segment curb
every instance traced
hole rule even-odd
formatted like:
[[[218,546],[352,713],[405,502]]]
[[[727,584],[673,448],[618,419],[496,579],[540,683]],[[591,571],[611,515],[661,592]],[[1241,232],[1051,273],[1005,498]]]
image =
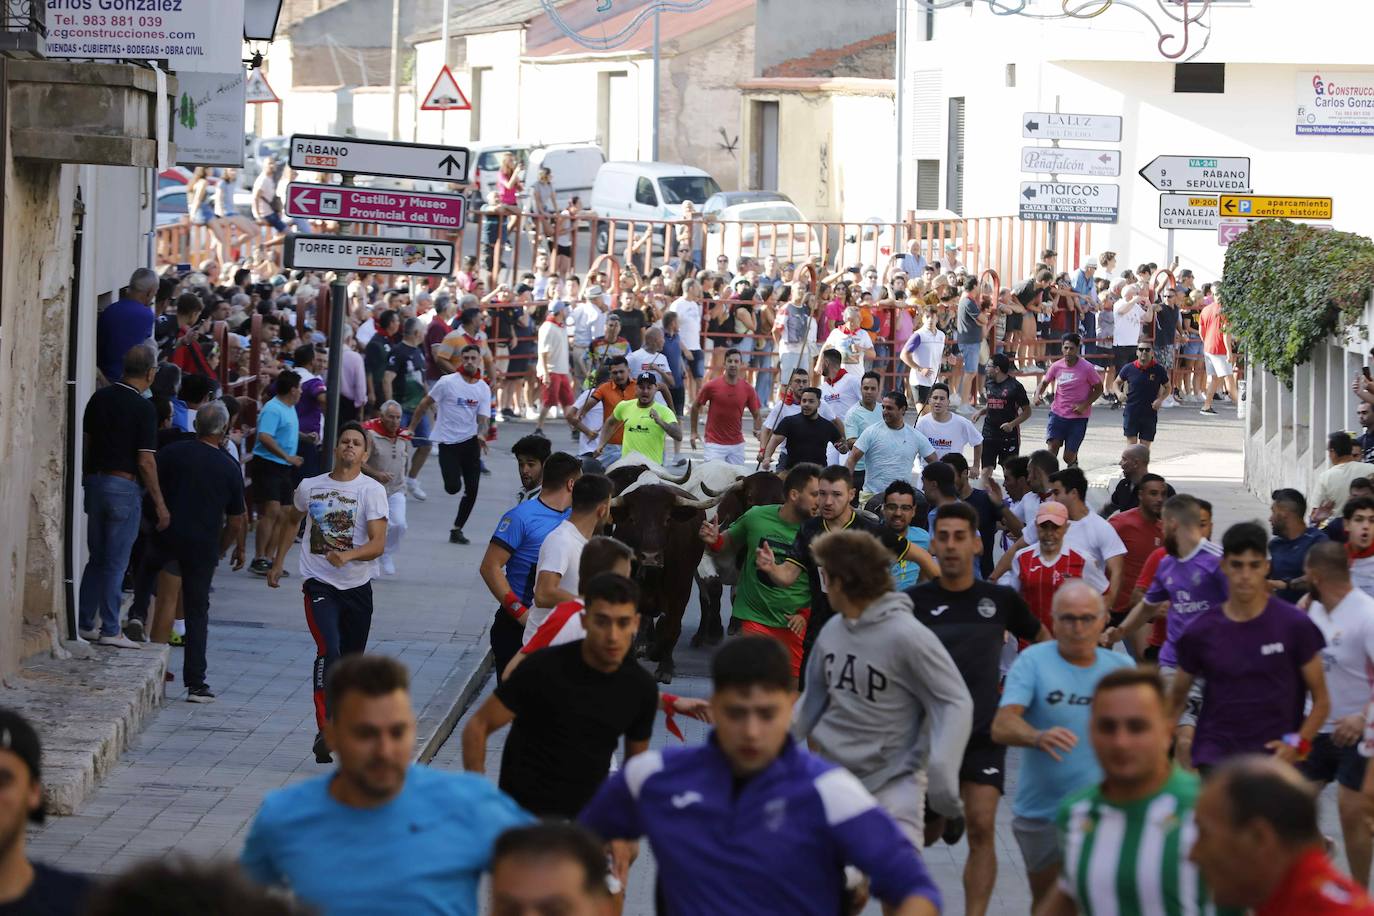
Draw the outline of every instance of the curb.
[[[447,678],[419,715],[417,723],[417,751],[415,762],[429,764],[452,734],[458,722],[484,684],[493,667],[493,655],[490,647],[481,647],[482,654],[476,665],[456,671]]]

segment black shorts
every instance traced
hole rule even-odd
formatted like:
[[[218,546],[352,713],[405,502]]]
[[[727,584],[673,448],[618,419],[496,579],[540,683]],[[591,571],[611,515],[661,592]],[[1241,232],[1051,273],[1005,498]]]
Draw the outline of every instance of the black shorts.
[[[1359,742],[1345,747],[1336,746],[1330,733],[1318,734],[1312,744],[1312,749],[1306,758],[1298,764],[1298,769],[1307,780],[1318,783],[1327,783],[1334,780],[1340,785],[1357,792],[1362,788],[1367,760],[1359,752]]]
[[[1136,348],[1133,346],[1113,346],[1112,351],[1112,361],[1114,369],[1118,372],[1136,359]]]
[[[1025,315],[1024,313],[1010,313],[1005,316],[1005,330],[1010,333],[1013,332],[1021,332]]]
[[[1021,441],[1019,430],[1009,434],[1000,434],[996,436],[985,435],[982,447],[980,466],[984,468],[994,468],[1006,461],[1019,455]]]
[[[292,505],[295,487],[293,479],[293,470],[291,466],[267,459],[256,454],[250,461],[249,468],[255,504],[273,501],[286,505]]]
[[[1007,748],[1003,745],[995,743],[988,732],[976,732],[971,735],[967,744],[959,774],[959,781],[995,787],[1000,793],[1004,793],[1005,765]]]
[[[572,245],[566,245],[558,244],[556,247],[556,253],[561,256],[568,257],[572,256]]]
[[[1146,407],[1133,410],[1129,409],[1123,412],[1123,434],[1128,437],[1137,437],[1148,442],[1153,442],[1157,431],[1158,414]]]
[[[917,402],[923,405],[928,402],[933,386],[917,385],[916,390]]]

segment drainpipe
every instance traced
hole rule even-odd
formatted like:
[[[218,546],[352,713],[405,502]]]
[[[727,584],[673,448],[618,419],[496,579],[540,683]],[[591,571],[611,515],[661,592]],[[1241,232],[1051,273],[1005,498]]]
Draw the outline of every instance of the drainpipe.
[[[73,209],[73,268],[68,322],[67,363],[65,378],[65,399],[66,413],[65,436],[65,455],[63,479],[63,573],[65,613],[67,625],[67,639],[76,638],[78,631],[73,531],[77,482],[75,476],[77,440],[77,375],[82,286],[82,268],[85,207],[79,183]]]

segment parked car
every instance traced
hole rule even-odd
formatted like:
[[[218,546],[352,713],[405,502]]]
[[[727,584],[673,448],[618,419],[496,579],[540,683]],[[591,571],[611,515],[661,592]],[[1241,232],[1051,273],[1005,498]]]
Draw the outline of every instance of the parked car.
[[[554,144],[536,148],[531,151],[525,171],[525,189],[527,197],[542,168],[546,167],[550,169],[557,201],[560,206],[565,206],[572,196],[580,196],[583,205],[587,207],[592,192],[596,176],[605,162],[605,157],[600,147],[594,144]]]
[[[156,227],[178,224],[189,219],[188,206],[188,191],[187,186],[183,185],[160,188],[157,194],[156,217]]]
[[[708,221],[706,229],[706,264],[712,264],[722,254],[729,258],[731,265],[737,265],[742,257],[765,258],[773,254],[783,262],[798,262],[822,256],[825,249],[823,228],[810,226],[808,220],[789,199],[776,192],[727,192],[715,195],[708,201],[703,213]]]
[[[741,204],[771,201],[780,201],[788,203],[793,203],[787,195],[779,191],[761,190],[739,190],[735,191],[722,191],[712,195],[700,208],[702,215],[707,218],[719,218],[720,212],[728,207],[736,206]]]
[[[629,220],[673,220],[681,217],[683,203],[689,200],[699,206],[721,190],[716,180],[703,170],[682,164],[626,161],[605,163],[598,171],[589,203],[598,216],[622,221],[616,228],[615,246],[618,251],[628,236]],[[598,252],[605,253],[612,244],[609,225],[598,225],[595,243]],[[655,251],[663,251],[662,232],[656,233],[653,245]]]

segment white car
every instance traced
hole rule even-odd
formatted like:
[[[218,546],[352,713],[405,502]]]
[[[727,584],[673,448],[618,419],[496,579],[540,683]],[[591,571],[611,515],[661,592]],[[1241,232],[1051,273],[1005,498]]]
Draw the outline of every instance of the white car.
[[[761,259],[775,255],[782,264],[797,263],[824,256],[824,228],[810,225],[806,217],[788,199],[751,201],[729,205],[721,209],[707,212],[713,219],[707,224],[706,263],[711,265],[722,254],[728,257],[732,268],[739,264],[741,258]]]
[[[608,220],[617,220],[614,244],[617,255],[622,251],[631,221],[670,221],[681,219],[683,202],[690,201],[699,207],[721,190],[716,180],[705,171],[691,166],[671,163],[622,161],[605,163],[597,172],[590,203],[597,216],[602,218],[598,225],[595,246],[597,253],[607,253],[612,243]],[[664,247],[663,230],[654,232],[653,250],[660,253]]]

